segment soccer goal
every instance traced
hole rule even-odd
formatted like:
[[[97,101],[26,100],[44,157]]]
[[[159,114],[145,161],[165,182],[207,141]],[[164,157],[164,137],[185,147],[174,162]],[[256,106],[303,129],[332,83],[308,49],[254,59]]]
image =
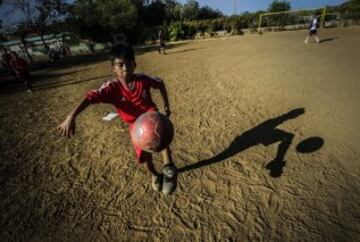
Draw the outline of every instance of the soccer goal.
[[[269,12],[260,14],[259,19],[258,32],[261,33],[265,31],[288,30],[292,30],[303,29],[308,27],[310,22],[313,15],[316,14],[320,15],[320,25],[323,26],[323,22],[325,18],[326,12],[326,7],[321,8],[317,8],[305,9],[292,10],[275,12]]]

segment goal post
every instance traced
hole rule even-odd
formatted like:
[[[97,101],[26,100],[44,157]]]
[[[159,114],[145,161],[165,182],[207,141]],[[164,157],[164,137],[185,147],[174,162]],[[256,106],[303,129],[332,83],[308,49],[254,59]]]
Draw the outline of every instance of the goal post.
[[[264,21],[264,17],[277,15],[281,16],[281,15],[285,16],[287,15],[291,15],[295,18],[299,18],[301,16],[309,16],[310,13],[319,12],[321,12],[320,21],[320,26],[322,26],[326,15],[326,7],[324,7],[322,8],[301,9],[291,10],[286,11],[270,12],[260,14],[259,18],[258,31],[260,34],[262,31],[262,26]]]

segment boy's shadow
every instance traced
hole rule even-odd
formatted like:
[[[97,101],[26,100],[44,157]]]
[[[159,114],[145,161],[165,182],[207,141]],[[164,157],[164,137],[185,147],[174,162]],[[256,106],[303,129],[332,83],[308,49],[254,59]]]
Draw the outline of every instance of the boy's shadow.
[[[304,108],[298,108],[278,117],[268,120],[243,133],[234,139],[227,149],[211,158],[197,162],[197,163],[185,166],[186,167],[179,168],[179,172],[183,172],[209,165],[222,161],[232,156],[253,146],[260,144],[267,146],[280,141],[275,159],[269,162],[265,167],[265,168],[270,170],[270,175],[273,177],[279,177],[282,173],[283,167],[287,164],[284,160],[285,155],[290,145],[291,145],[294,134],[285,131],[277,128],[276,127],[286,121],[297,117],[305,112]]]
[[[329,38],[321,39],[320,42],[321,43],[329,41],[332,41],[340,38],[336,37],[332,37],[334,38]]]

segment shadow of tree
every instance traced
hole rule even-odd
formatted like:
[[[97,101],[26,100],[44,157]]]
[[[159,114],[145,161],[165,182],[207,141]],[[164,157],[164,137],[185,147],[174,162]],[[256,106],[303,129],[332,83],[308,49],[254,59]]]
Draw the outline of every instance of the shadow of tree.
[[[71,80],[61,82],[45,84],[38,85],[34,86],[33,90],[36,91],[46,89],[55,88],[64,86],[77,84],[79,83],[91,81],[104,78],[108,78],[112,76],[113,75],[106,75],[102,76],[99,76],[77,81]]]
[[[101,76],[93,77],[81,80],[77,80],[71,79],[63,81],[59,81],[42,83],[34,84],[32,90],[35,92],[41,90],[49,89],[54,88],[70,85],[72,85],[104,78],[108,78],[112,76],[113,75],[105,75]],[[26,90],[24,84],[19,82],[12,84],[11,85],[1,89],[0,94],[4,95],[19,92]]]

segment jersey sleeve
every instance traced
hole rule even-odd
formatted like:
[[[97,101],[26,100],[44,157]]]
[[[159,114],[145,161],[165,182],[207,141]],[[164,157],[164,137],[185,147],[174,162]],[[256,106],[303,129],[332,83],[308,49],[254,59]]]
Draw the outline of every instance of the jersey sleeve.
[[[164,86],[164,84],[162,80],[163,79],[161,79],[157,77],[153,77],[147,76],[146,81],[147,85],[152,88],[159,89]]]
[[[109,81],[105,83],[98,89],[88,91],[85,97],[91,103],[112,103],[112,102],[114,99],[114,95],[121,95],[116,93],[116,86],[113,81]]]

